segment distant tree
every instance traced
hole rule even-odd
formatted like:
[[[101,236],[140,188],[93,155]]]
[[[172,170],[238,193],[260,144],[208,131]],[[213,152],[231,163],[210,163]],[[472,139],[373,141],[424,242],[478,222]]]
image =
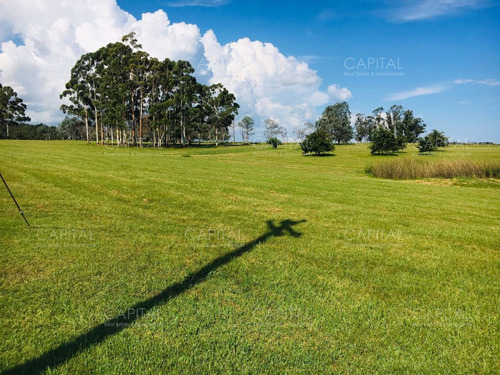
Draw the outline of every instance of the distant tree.
[[[72,139],[74,140],[83,139],[86,132],[85,125],[84,121],[77,117],[66,117],[59,125],[58,131],[62,138],[67,139]]]
[[[403,113],[403,107],[400,105],[393,105],[386,114],[386,118],[387,124],[389,129],[393,131],[394,135],[396,138],[400,135],[404,135],[403,119],[402,117]]]
[[[354,137],[356,141],[361,142],[365,140],[370,140],[373,131],[375,127],[375,122],[373,116],[366,116],[361,113],[357,113],[354,127],[355,133]]]
[[[245,116],[238,124],[242,131],[242,136],[244,144],[249,142],[249,137],[255,133],[253,133],[254,127],[253,129],[254,120],[249,116]]]
[[[330,136],[324,129],[319,129],[314,132],[306,136],[305,140],[302,142],[300,144],[303,154],[312,153],[319,155],[325,152],[329,152],[334,150],[334,145]]]
[[[444,133],[434,129],[430,132],[428,136],[430,140],[435,147],[436,149],[442,147],[446,147],[448,144],[448,137],[446,137]]]
[[[363,140],[371,141],[372,134],[373,132],[377,127],[375,117],[374,117],[370,115],[366,116],[362,115],[364,116],[364,120],[362,125],[363,129],[362,133],[363,133],[364,137]]]
[[[423,154],[424,153],[432,153],[433,151],[437,151],[439,147],[446,147],[448,143],[448,137],[445,136],[443,132],[439,132],[438,130],[434,130],[424,137],[419,138],[418,145],[419,153]]]
[[[215,84],[208,87],[207,106],[210,110],[209,120],[212,125],[213,134],[215,139],[215,145],[217,146],[220,138],[224,139],[224,135],[228,133],[228,128],[238,113],[239,106],[235,101],[235,96],[220,84]]]
[[[431,138],[430,138],[428,134],[427,136],[419,138],[418,143],[418,149],[420,154],[424,154],[426,153],[431,154],[432,152],[437,150],[437,148],[433,143]]]
[[[10,128],[10,132],[9,139],[32,140],[49,140],[60,139],[61,137],[56,126],[50,126],[43,124],[37,124],[35,125],[23,123],[12,123]]]
[[[174,67],[172,71],[173,89],[171,102],[176,110],[176,120],[177,120],[179,136],[182,146],[186,146],[187,140],[186,134],[188,129],[188,114],[194,102],[196,93],[195,88],[196,79],[193,75],[194,69],[188,61],[179,61]],[[211,124],[213,125],[216,147],[218,140],[218,133],[222,124],[221,120],[223,116],[221,109],[223,98],[222,89],[222,85],[212,85],[209,89],[210,91],[207,97],[211,113]],[[228,126],[232,120],[224,125]]]
[[[281,135],[282,140],[284,143],[287,137],[287,131],[285,127],[279,127],[278,132],[279,135]]]
[[[367,135],[368,133],[367,140],[370,141],[371,141],[372,134],[373,132],[376,128],[376,121],[374,117],[372,116],[368,116],[366,117],[366,121]]]
[[[272,119],[269,118],[264,121],[265,125],[265,136],[268,140],[272,138],[274,138],[278,135],[282,135],[282,138],[286,137],[286,129],[280,126],[277,122]]]
[[[3,130],[5,127],[5,137],[9,139],[9,125],[24,121],[31,121],[31,119],[25,114],[26,106],[21,98],[19,98],[13,88],[9,86],[3,86],[0,83],[0,123],[1,127],[0,130],[3,134]]]
[[[348,143],[353,137],[353,130],[350,124],[350,114],[348,103],[344,101],[344,102],[334,104],[326,107],[321,118],[317,121],[316,125],[317,129],[321,129],[329,133],[331,137],[337,144],[344,143]]]
[[[61,93],[60,98],[69,97],[70,105],[63,104],[60,109],[65,113],[82,117],[86,125],[87,143],[90,143],[89,128],[89,123],[93,118],[93,125],[95,128],[95,136],[96,144],[99,144],[99,127],[102,110],[102,104],[104,100],[104,96],[100,89],[102,82],[103,62],[101,56],[102,49],[97,52],[93,52],[82,55],[72,68],[70,80],[65,84],[65,90]]]
[[[373,116],[366,116],[360,113],[356,114],[355,126],[355,139],[359,142],[366,140],[372,141],[372,134],[375,129],[383,128],[391,131],[396,139],[400,149],[406,148],[406,143],[412,143],[418,141],[420,135],[423,133],[426,126],[422,119],[414,117],[413,111],[409,110],[404,111],[402,106],[398,105],[394,105],[390,107],[389,111],[385,112],[383,107],[379,107],[372,111]]]
[[[401,149],[401,146],[391,130],[383,128],[377,128],[372,134],[372,143],[370,146],[371,152],[372,154],[379,153],[387,154],[391,152],[396,152]]]
[[[417,141],[422,133],[424,132],[426,125],[421,118],[415,118],[412,110],[405,110],[403,116],[402,125],[403,133],[406,138],[406,143],[413,143]]]
[[[232,132],[232,143],[234,144],[236,142],[235,131],[237,125],[234,120],[233,120],[230,125],[230,128]]]
[[[65,113],[83,118],[86,128],[87,142],[90,141],[89,126],[95,127],[95,143],[113,143],[116,136],[116,145],[134,145],[141,148],[144,142],[152,140],[153,147],[175,145],[178,141],[184,146],[192,143],[194,139],[205,140],[225,141],[229,139],[229,128],[233,122],[239,106],[235,101],[235,97],[220,84],[208,86],[198,83],[194,76],[194,69],[188,61],[172,61],[168,59],[160,61],[141,50],[133,32],[124,36],[121,42],[108,44],[96,51],[83,55],[72,68],[70,80],[60,98],[68,100],[60,107]]]
[[[297,128],[293,130],[293,132],[297,137],[297,138],[301,143],[305,138],[305,137],[314,131],[315,127],[314,123],[306,122],[302,128]]]
[[[376,125],[376,127],[380,128],[381,127],[385,127],[386,123],[386,122],[383,116],[384,110],[384,108],[383,107],[379,107],[372,111],[372,112]]]
[[[399,105],[394,105],[390,107],[390,110],[386,114],[387,128],[392,131],[395,138],[399,150],[406,148],[407,140],[405,128],[402,115],[403,115],[403,107]]]
[[[267,144],[270,144],[274,147],[272,148],[276,148],[279,147],[277,146],[282,144],[282,140],[281,142],[278,138],[275,137],[274,137],[267,139]]]
[[[264,121],[265,126],[265,130],[264,134],[267,139],[275,138],[278,133],[279,126],[278,123],[271,119],[267,119],[265,120]]]
[[[139,132],[138,137],[139,143],[139,147],[143,148],[143,133],[144,115],[148,108],[149,101],[147,100],[150,95],[150,92],[152,88],[150,80],[152,66],[154,62],[145,51],[136,51],[130,58],[129,66],[130,72],[130,79],[128,83],[128,90],[135,100],[131,104],[134,120],[136,112],[139,119]],[[141,47],[134,38],[131,42],[131,48],[139,48]],[[137,145],[135,133],[135,130],[133,138],[136,145]]]

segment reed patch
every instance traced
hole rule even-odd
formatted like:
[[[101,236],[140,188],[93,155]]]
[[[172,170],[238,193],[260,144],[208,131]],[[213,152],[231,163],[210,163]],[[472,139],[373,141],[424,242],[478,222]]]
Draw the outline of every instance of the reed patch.
[[[365,172],[376,177],[395,179],[410,179],[433,178],[445,178],[447,179],[465,177],[470,178],[500,178],[500,162],[482,161],[466,159],[440,160],[434,161],[424,160],[420,160],[416,158],[399,158],[395,160],[391,160],[377,164],[365,167]]]

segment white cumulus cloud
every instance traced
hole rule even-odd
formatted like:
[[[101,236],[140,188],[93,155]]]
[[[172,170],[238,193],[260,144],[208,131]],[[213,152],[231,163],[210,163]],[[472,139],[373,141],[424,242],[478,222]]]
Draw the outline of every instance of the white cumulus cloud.
[[[328,93],[320,90],[321,79],[314,70],[310,69],[306,63],[298,60],[294,56],[285,57],[273,44],[250,40],[246,38],[223,45],[219,44],[214,32],[209,29],[202,38],[208,67],[212,73],[211,83],[221,83],[236,95],[238,101],[242,106],[240,113],[253,115],[262,119],[271,118],[290,130],[296,127],[302,126],[304,122],[315,119],[317,106],[325,105],[333,99],[346,98],[352,96],[347,88],[338,88],[334,85],[329,88]]]
[[[338,87],[338,86],[334,84],[329,86],[328,87],[328,92],[333,99],[337,99],[341,101],[345,101],[353,97],[351,91],[344,87]]]
[[[171,24],[166,14],[163,10],[159,10],[154,13],[146,13],[142,15],[142,19],[132,24],[130,30],[136,32],[136,37],[142,45],[143,49],[153,56],[162,59],[168,58],[172,60],[191,60],[202,50],[200,30],[196,25],[183,23],[185,22]]]
[[[63,116],[59,110],[61,103],[59,96],[69,78],[71,68],[82,54],[96,50],[107,43],[119,41],[122,36],[133,31],[146,52],[160,59],[169,58],[175,60],[182,59],[190,61],[197,71],[196,76],[207,83],[221,83],[236,95],[237,101],[241,106],[240,117],[249,114],[256,119],[256,128],[262,130],[262,120],[271,117],[290,130],[308,121],[314,121],[317,117],[317,107],[336,101],[349,99],[352,95],[349,89],[330,84],[326,92],[320,89],[323,80],[306,63],[292,56],[284,56],[274,44],[250,40],[246,38],[223,45],[218,42],[215,34],[211,29],[202,35],[197,25],[182,22],[172,23],[163,10],[143,14],[140,20],[120,9],[115,0],[62,0],[55,2],[47,0],[31,1],[0,1],[0,83],[14,87],[28,106],[28,114],[34,122],[58,122]],[[224,1],[180,1],[181,5],[198,6],[223,5]]]

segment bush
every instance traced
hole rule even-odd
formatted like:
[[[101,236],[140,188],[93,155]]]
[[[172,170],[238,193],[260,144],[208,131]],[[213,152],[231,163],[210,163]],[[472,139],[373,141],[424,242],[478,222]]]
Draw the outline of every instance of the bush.
[[[314,132],[306,136],[306,139],[300,144],[303,154],[313,153],[317,155],[326,152],[334,151],[334,147],[333,142],[329,134],[325,130],[319,129]]]
[[[429,153],[430,155],[433,151],[437,151],[437,148],[432,141],[432,140],[428,135],[426,136],[418,139],[418,149],[420,154]]]
[[[429,139],[435,147],[436,149],[441,147],[445,147],[448,145],[449,141],[448,137],[445,136],[444,132],[440,132],[437,130],[432,130],[430,134],[428,135]]]
[[[273,138],[269,138],[267,142],[267,144],[270,144],[274,147],[272,148],[276,148],[279,146],[277,145],[282,145],[282,143],[278,138],[274,137]]]
[[[446,147],[449,141],[447,136],[445,136],[443,132],[439,132],[438,130],[434,130],[423,138],[419,138],[418,145],[419,153],[432,153],[433,151],[437,151],[439,147]]]
[[[431,161],[412,158],[403,158],[366,167],[365,172],[373,175],[379,177],[394,179],[440,178],[453,178],[462,177],[485,178],[500,178],[500,163],[486,162],[476,161],[464,159],[460,160],[449,160]]]
[[[402,150],[406,148],[407,144],[407,140],[405,136],[403,135],[399,135],[396,137],[396,141],[398,149],[398,150]]]
[[[396,152],[406,147],[406,143],[403,137],[395,137],[391,130],[380,128],[373,131],[371,137],[372,143],[370,146],[371,152],[372,154],[379,153],[388,154],[391,152]]]

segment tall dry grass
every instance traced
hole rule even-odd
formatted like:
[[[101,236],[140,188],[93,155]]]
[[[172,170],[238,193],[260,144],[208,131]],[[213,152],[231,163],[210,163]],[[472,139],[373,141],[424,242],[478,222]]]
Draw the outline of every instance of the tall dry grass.
[[[471,177],[474,178],[500,178],[500,162],[487,162],[464,159],[444,160],[432,161],[413,158],[397,158],[399,159],[387,161],[382,163],[367,167],[366,172],[377,177],[393,179],[442,178]]]

